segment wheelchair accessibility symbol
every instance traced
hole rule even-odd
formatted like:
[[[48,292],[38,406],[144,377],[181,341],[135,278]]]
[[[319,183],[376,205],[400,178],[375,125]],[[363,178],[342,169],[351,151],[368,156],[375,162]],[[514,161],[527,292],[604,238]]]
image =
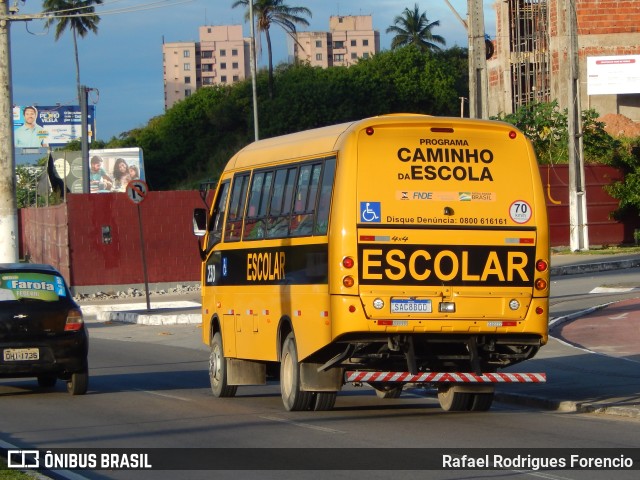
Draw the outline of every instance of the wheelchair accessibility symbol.
[[[366,223],[380,223],[381,209],[380,202],[361,202],[361,220]]]

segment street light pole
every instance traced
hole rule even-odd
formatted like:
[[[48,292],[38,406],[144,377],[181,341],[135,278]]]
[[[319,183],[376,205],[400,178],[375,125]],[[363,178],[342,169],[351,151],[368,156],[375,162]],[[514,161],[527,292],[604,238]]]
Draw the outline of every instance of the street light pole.
[[[252,81],[253,114],[254,124],[254,133],[255,141],[259,140],[258,114],[257,91],[257,82],[256,77],[257,73],[256,62],[255,35],[254,19],[253,4],[253,0],[249,0],[250,33],[250,69]]]
[[[16,194],[14,137],[13,126],[13,102],[11,80],[10,38],[10,24],[7,0],[0,0],[0,263],[14,263],[18,261],[19,252],[18,247],[18,228]]]

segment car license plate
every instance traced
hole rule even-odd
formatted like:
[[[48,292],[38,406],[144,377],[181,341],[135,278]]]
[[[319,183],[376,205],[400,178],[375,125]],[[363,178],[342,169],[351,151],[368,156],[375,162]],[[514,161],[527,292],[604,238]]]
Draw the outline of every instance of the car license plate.
[[[432,313],[432,305],[431,300],[423,299],[391,299],[391,313]]]
[[[4,349],[3,354],[4,361],[24,361],[39,360],[39,348],[22,348],[20,349]]]

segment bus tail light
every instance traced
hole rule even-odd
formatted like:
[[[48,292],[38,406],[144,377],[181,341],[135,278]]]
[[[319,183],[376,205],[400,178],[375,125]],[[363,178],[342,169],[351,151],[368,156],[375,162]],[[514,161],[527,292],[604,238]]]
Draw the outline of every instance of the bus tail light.
[[[547,284],[546,280],[540,278],[535,280],[535,288],[540,291],[544,290],[547,288]]]
[[[352,257],[344,257],[342,261],[342,264],[344,268],[349,269],[353,268],[355,263]]]
[[[536,261],[536,270],[539,272],[543,272],[547,270],[548,269],[548,265],[547,261],[540,259]]]
[[[353,277],[351,276],[346,276],[344,277],[343,278],[343,285],[348,288],[350,288],[354,286],[355,282]]]

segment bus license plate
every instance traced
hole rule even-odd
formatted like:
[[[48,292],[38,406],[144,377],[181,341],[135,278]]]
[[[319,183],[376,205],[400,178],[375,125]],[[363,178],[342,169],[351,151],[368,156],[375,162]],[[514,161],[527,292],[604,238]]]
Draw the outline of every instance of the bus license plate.
[[[4,349],[3,354],[4,361],[26,361],[39,360],[39,348],[23,348],[21,349]]]
[[[432,313],[432,305],[431,300],[409,299],[391,299],[391,313]]]

